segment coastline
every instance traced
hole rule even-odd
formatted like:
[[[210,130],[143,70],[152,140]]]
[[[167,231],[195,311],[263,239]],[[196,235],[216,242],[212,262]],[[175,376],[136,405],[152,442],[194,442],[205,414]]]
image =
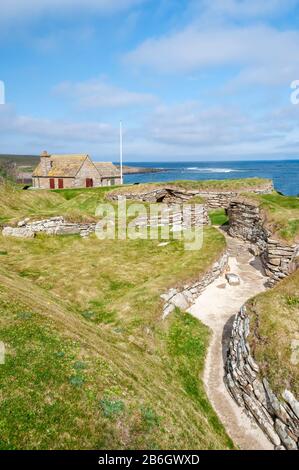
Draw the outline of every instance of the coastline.
[[[162,169],[151,167],[144,167],[136,166],[138,167],[127,165],[123,165],[123,173],[124,175],[137,174],[156,173],[159,173],[167,171],[168,170]],[[121,165],[116,164],[115,165],[119,170],[120,166]]]

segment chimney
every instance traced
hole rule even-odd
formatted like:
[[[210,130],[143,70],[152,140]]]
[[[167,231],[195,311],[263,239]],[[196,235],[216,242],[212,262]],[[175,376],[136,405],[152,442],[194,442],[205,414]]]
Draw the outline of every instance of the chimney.
[[[43,176],[47,176],[52,166],[51,162],[51,158],[47,151],[43,151],[41,155],[40,156],[41,171]]]

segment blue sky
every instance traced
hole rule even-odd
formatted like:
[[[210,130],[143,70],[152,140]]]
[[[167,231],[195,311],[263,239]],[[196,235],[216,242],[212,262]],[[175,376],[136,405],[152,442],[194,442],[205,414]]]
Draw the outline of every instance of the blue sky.
[[[39,153],[46,148],[50,152],[90,153],[97,160],[116,160],[118,156],[118,123],[121,118],[124,123],[124,148],[126,161],[209,160],[299,158],[299,106],[291,103],[291,82],[299,79],[299,0],[42,0],[2,0],[0,8],[0,78],[6,87],[6,105],[0,105],[0,153]]]

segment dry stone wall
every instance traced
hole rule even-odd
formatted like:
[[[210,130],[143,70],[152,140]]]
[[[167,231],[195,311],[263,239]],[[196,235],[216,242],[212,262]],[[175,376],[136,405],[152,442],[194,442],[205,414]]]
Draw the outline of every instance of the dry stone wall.
[[[181,288],[171,288],[167,293],[160,295],[164,302],[162,319],[164,319],[177,307],[184,310],[191,306],[195,299],[204,291],[206,287],[219,277],[228,268],[228,254],[224,253],[218,261],[214,263],[210,269],[199,279],[191,284],[187,284]]]
[[[269,278],[268,286],[273,285],[293,272],[299,267],[299,244],[288,244],[278,240],[274,239],[272,233],[265,227],[265,219],[262,212],[256,203],[243,198],[239,198],[231,201],[228,211],[229,219],[229,233],[231,236],[241,238],[252,243],[252,250],[255,255],[260,255],[266,274]]]
[[[223,208],[227,209],[229,207],[230,203],[234,198],[238,197],[241,193],[248,192],[256,194],[270,194],[274,189],[272,183],[262,188],[251,188],[233,191],[199,191],[198,195],[204,198],[206,204],[209,209],[218,209]]]
[[[95,232],[96,224],[94,223],[83,224],[79,223],[72,223],[65,220],[62,216],[58,216],[47,219],[34,221],[30,222],[29,217],[19,222],[17,227],[4,227],[2,234],[4,236],[9,236],[23,238],[33,238],[38,233],[45,233],[49,235],[57,235],[78,234],[83,237],[86,237]]]
[[[183,207],[164,204],[161,204],[160,212],[157,214],[140,215],[130,223],[130,226],[147,227],[169,227],[171,231],[175,231],[184,230],[191,227],[200,227],[204,225],[209,225],[210,221],[206,207],[203,205],[196,204]]]
[[[299,403],[290,391],[286,390],[282,393],[283,400],[280,400],[273,392],[266,378],[261,378],[259,372],[259,366],[252,357],[247,339],[250,332],[250,324],[248,315],[245,305],[236,317],[233,326],[232,333],[227,355],[225,379],[227,387],[231,395],[240,407],[241,407],[255,420],[277,449],[299,450]]]
[[[186,202],[190,199],[196,196],[204,197],[205,201],[205,204],[208,209],[227,208],[229,205],[231,200],[244,192],[251,192],[257,194],[267,194],[272,192],[274,188],[272,183],[268,183],[258,188],[245,188],[233,191],[223,190],[188,190],[167,186],[159,188],[149,189],[138,191],[130,191],[129,187],[127,192],[121,191],[122,192],[114,191],[107,195],[107,199],[116,201],[119,196],[124,196],[130,200],[137,200],[145,202],[163,202],[169,204]]]

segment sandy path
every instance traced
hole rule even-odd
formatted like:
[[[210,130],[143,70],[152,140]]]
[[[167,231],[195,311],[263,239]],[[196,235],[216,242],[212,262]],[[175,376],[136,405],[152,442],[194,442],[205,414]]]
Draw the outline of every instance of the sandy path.
[[[224,372],[224,363],[233,320],[235,315],[246,300],[265,289],[264,284],[266,279],[261,272],[261,267],[249,252],[244,242],[228,237],[227,240],[228,246],[230,271],[239,275],[242,283],[238,286],[228,286],[224,276],[213,282],[195,302],[189,310],[189,312],[211,328],[213,334],[207,356],[203,379],[208,397],[231,438],[240,449],[273,449],[272,445],[257,425],[251,421],[238,405],[234,401],[229,394],[224,384],[223,378]]]

